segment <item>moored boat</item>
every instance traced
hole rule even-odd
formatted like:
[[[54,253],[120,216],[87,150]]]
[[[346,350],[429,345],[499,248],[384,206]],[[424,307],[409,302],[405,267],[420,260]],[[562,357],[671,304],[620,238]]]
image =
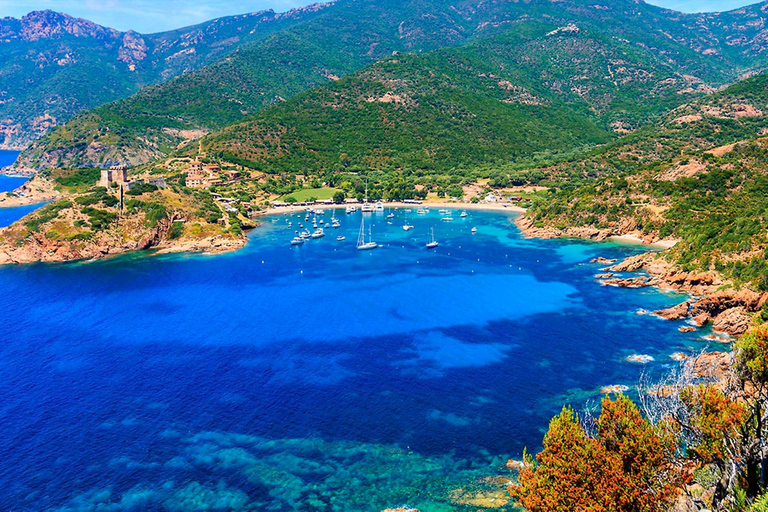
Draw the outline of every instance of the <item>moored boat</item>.
[[[368,241],[366,243],[365,231],[364,218],[361,220],[361,224],[357,244],[357,250],[369,250],[374,249],[378,247],[377,243],[372,241],[371,234],[371,228],[369,227],[368,237]]]
[[[426,248],[430,249],[438,247],[439,243],[435,240],[434,235],[434,230],[435,229],[431,228],[430,233],[430,241],[426,244]]]

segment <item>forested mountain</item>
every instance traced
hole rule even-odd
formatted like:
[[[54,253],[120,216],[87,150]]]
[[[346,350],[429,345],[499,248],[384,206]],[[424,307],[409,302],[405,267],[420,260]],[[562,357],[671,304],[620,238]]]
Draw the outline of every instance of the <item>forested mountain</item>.
[[[400,54],[379,62],[337,82],[318,87],[203,139],[199,147],[210,156],[237,162],[271,173],[286,172],[318,173],[325,169],[433,170],[440,171],[491,163],[501,164],[543,152],[556,153],[612,140],[617,134],[637,127],[695,94],[692,89],[699,84],[641,48],[571,24],[559,27],[543,22],[522,21],[502,33],[458,48],[439,50],[422,54]]]
[[[34,145],[22,158],[24,164],[34,167],[100,165],[118,162],[141,163],[167,155],[184,143],[208,132],[241,121],[244,117],[311,88],[336,80],[397,52],[420,52],[465,44],[507,32],[523,22],[540,21],[555,27],[573,26],[605,38],[621,41],[658,67],[674,67],[690,84],[688,91],[706,92],[762,67],[767,46],[764,27],[767,14],[759,7],[718,15],[686,15],[638,2],[619,0],[602,5],[584,0],[511,2],[492,2],[436,0],[341,0],[325,8],[307,22],[277,32],[262,40],[247,44],[216,63],[161,84],[146,88],[136,95],[81,114]],[[623,64],[617,61],[610,69],[622,72]],[[630,68],[639,64],[628,60]]]
[[[66,121],[76,113],[137,92],[142,86],[166,80],[180,74],[217,61],[243,44],[261,39],[275,32],[312,18],[325,5],[316,5],[280,14],[268,11],[222,18],[194,26],[162,33],[143,35],[132,31],[122,32],[52,11],[35,11],[20,19],[0,18],[0,147],[22,147],[44,134],[51,127]]]

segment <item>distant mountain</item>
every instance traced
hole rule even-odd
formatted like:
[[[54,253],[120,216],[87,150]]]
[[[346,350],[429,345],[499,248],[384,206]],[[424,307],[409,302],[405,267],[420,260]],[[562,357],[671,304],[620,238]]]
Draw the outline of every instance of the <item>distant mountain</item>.
[[[262,39],[270,34],[310,19],[323,9],[324,5],[319,4],[281,14],[267,11],[218,19],[200,25],[158,34],[143,35],[132,31],[121,32],[50,10],[33,12],[20,19],[0,18],[0,147],[9,148],[21,147],[45,134],[50,127],[63,123],[79,112],[137,92],[143,86],[162,81],[216,61],[244,44]]]
[[[309,89],[338,79],[397,52],[420,52],[464,44],[499,34],[518,24],[536,19],[558,27],[574,26],[605,38],[621,41],[655,63],[651,68],[673,68],[690,83],[687,92],[707,92],[763,68],[768,48],[765,5],[722,14],[686,15],[631,0],[614,0],[604,5],[590,0],[532,0],[525,2],[491,2],[472,0],[341,0],[321,10],[310,20],[271,34],[262,40],[242,46],[218,62],[161,84],[148,87],[133,96],[84,113],[34,144],[22,157],[23,164],[33,167],[103,165],[120,162],[136,164],[163,157],[201,135],[238,122],[245,117]],[[616,59],[605,72],[622,74],[625,68],[623,59]],[[634,129],[639,125],[622,114],[623,126],[616,125],[616,129]],[[589,52],[578,56],[588,60]],[[598,78],[586,75],[586,82]],[[638,63],[628,60],[630,68]]]

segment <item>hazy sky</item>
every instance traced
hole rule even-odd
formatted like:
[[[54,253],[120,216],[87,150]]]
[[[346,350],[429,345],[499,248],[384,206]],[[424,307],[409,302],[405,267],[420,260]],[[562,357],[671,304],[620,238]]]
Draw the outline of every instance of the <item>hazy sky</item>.
[[[149,33],[172,29],[194,24],[218,17],[272,8],[279,13],[294,7],[310,3],[314,0],[0,0],[0,17],[10,16],[18,18],[33,10],[51,9],[91,20],[99,24],[122,30],[132,29],[142,33]],[[754,2],[754,0],[649,0],[649,3],[687,12],[720,11],[734,9]]]

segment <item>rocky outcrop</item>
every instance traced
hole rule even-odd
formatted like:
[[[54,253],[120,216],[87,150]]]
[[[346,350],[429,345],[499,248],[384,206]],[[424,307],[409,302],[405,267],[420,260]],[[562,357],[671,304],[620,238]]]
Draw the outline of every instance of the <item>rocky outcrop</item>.
[[[600,280],[601,284],[608,286],[612,286],[630,288],[637,288],[650,286],[650,278],[645,276],[635,276],[637,277],[619,278],[611,278]]]
[[[652,286],[689,292],[702,298],[689,300],[674,306],[653,312],[657,316],[670,320],[689,318],[699,327],[711,322],[714,330],[731,335],[740,335],[747,331],[750,325],[750,314],[759,310],[768,299],[768,293],[759,293],[749,290],[718,290],[724,283],[720,277],[713,272],[686,272],[678,269],[663,259],[659,253],[645,253],[630,257],[605,269],[612,273],[645,271],[648,275],[624,277],[612,277],[601,280],[601,284],[626,287]]]
[[[602,257],[598,257],[596,258],[592,258],[589,263],[610,264],[617,262],[617,259],[610,259]]]
[[[173,213],[168,218],[157,222],[156,227],[149,229],[144,227],[141,218],[123,222],[120,230],[110,230],[99,233],[89,240],[51,239],[41,232],[32,232],[19,244],[0,244],[0,265],[9,264],[22,264],[38,262],[60,262],[99,259],[132,251],[156,249],[163,253],[182,252],[206,252],[215,253],[231,251],[244,247],[246,238],[220,234],[199,238],[184,238],[176,240],[169,240],[168,235],[172,223],[180,218],[181,214]]]
[[[719,332],[724,332],[733,335],[739,335],[745,333],[748,329],[750,325],[750,318],[746,313],[743,307],[738,307],[725,310],[716,316],[712,321],[713,330]]]
[[[536,226],[534,220],[525,215],[521,215],[514,221],[523,234],[530,237],[548,239],[569,237],[596,240],[603,240],[611,236],[618,234],[611,230],[605,229],[600,229],[590,226],[577,226],[561,229],[550,226]]]
[[[690,301],[686,301],[682,303],[672,307],[661,310],[654,311],[653,314],[659,317],[669,320],[678,320],[687,317],[689,314],[690,305]]]

